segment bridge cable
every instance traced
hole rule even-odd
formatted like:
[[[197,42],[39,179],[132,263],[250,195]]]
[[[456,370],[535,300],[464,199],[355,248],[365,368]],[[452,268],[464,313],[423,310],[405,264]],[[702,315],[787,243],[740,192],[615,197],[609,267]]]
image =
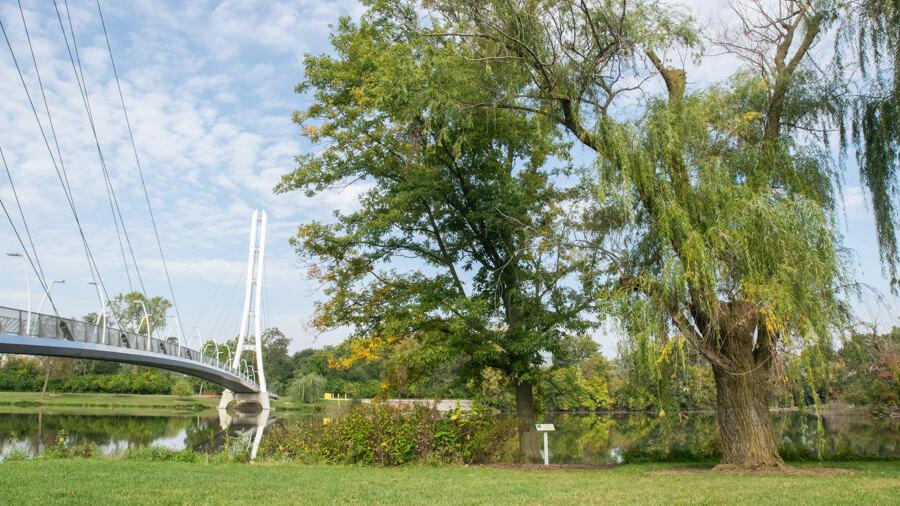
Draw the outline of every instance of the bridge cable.
[[[107,29],[99,0],[96,1],[101,22],[120,99],[122,106],[125,119],[141,184],[147,205],[153,229],[163,266],[170,293],[172,297],[172,301],[180,327],[182,321],[173,286],[161,242],[157,224],[153,211],[145,179],[143,173],[135,141],[132,127],[128,116],[126,104],[113,54]],[[185,339],[183,329],[180,329],[182,341]]]
[[[1,146],[0,149],[0,157],[4,166],[9,181],[19,214],[23,223],[29,243],[37,261],[38,274],[41,278],[46,279],[42,266],[37,256],[37,252],[24,211],[23,210],[13,178]]]
[[[40,118],[16,56],[14,52],[4,24],[0,18],[0,31],[3,35],[17,71],[20,80],[22,84],[45,145],[51,158],[55,170],[76,224],[88,262],[92,280],[98,284],[105,295],[107,293],[103,282],[101,274],[92,253],[79,217],[72,192],[68,184],[68,177],[62,159],[58,165],[45,130]],[[53,118],[48,109],[48,118]]]
[[[16,204],[20,215],[33,253],[29,252],[6,206],[0,198],[0,204],[19,242],[23,249],[24,253],[37,277],[56,316],[61,317],[49,291],[44,273],[32,237],[26,218],[21,206],[20,200],[1,146],[0,148],[0,156],[6,172],[8,176]],[[34,260],[31,259],[33,254]]]
[[[135,292],[122,239],[123,233],[141,289],[141,293],[147,298],[146,291],[127,228],[105,158],[99,140],[89,99],[89,94],[77,44],[74,28],[69,17],[69,25],[72,38],[72,46],[70,46],[68,38],[58,6],[55,0],[54,5],[68,55],[90,125],[92,134],[99,159],[101,171],[104,179],[106,192],[116,231],[116,235],[130,292]],[[118,228],[120,223],[122,231]]]
[[[231,337],[225,337],[226,329],[229,323],[233,323],[233,328],[239,328],[241,316],[237,317],[239,318],[237,322],[229,322],[228,317],[229,313],[233,316],[236,312],[232,310],[234,301],[237,300],[235,296],[241,293],[240,287],[245,280],[245,276],[240,275],[236,277],[236,282],[230,291],[230,295],[226,303],[222,306],[222,310],[216,320],[214,327],[219,335],[226,343],[233,340]]]
[[[244,241],[239,250],[236,251],[231,260],[226,271],[221,278],[215,290],[195,323],[195,327],[198,327],[203,320],[207,312],[211,307],[213,302],[218,296],[224,283],[234,266],[239,260],[241,251],[246,249],[248,241]]]

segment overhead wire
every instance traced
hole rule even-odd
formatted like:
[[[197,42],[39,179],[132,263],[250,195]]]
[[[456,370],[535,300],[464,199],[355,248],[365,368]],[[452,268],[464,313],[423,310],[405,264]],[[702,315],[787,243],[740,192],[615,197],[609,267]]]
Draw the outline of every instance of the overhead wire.
[[[133,131],[127,111],[127,108],[112,50],[108,32],[102,10],[101,5],[99,0],[96,3],[107,46],[111,64],[127,127],[140,180],[147,206],[167,282],[172,298],[172,302],[179,322],[181,322],[180,312],[160,238],[157,223],[152,207],[138,152],[135,141]],[[182,340],[184,340],[183,330],[181,330]]]

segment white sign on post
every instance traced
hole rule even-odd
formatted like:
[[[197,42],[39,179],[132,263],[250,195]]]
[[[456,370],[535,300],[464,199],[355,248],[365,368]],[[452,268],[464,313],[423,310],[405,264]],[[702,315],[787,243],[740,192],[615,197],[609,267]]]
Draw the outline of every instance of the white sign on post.
[[[543,433],[543,450],[542,454],[545,466],[549,464],[549,456],[548,433],[556,430],[553,424],[536,424],[536,430]]]

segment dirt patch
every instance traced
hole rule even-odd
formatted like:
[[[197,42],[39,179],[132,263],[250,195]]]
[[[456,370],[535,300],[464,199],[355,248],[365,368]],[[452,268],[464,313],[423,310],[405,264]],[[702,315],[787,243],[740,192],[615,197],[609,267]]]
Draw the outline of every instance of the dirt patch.
[[[713,467],[676,467],[659,469],[649,472],[652,474],[682,474],[705,473],[720,473],[741,475],[778,476],[776,475],[791,476],[826,476],[849,475],[856,474],[856,471],[841,468],[819,467],[797,467],[787,466],[763,468],[756,468],[750,469],[724,465],[720,465]]]
[[[609,469],[618,467],[622,464],[596,464],[592,465],[586,464],[554,464],[546,465],[535,463],[504,463],[500,464],[488,464],[477,467],[493,468],[498,469],[533,470],[580,470],[578,469],[590,470]]]

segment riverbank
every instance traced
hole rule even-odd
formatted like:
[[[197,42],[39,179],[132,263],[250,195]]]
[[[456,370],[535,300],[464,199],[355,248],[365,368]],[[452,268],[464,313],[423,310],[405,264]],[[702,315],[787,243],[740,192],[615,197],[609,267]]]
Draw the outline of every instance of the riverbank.
[[[192,412],[218,409],[219,396],[185,396],[95,393],[47,393],[43,400],[39,392],[0,392],[0,408],[29,408],[42,407],[51,408],[56,412],[63,412],[69,409],[77,409],[84,413],[99,409],[158,410],[164,412]],[[298,404],[286,399],[279,399],[272,402],[272,406],[275,410],[290,411],[307,411],[314,412],[323,408],[324,404]]]
[[[419,466],[392,468],[356,467],[263,463],[259,464],[192,464],[172,462],[146,462],[103,459],[67,459],[0,463],[0,504],[98,504],[121,503],[161,504],[205,503],[210,504],[292,504],[351,503],[505,504],[650,503],[866,504],[891,504],[900,499],[900,462],[867,462],[829,463],[827,467],[845,469],[841,471],[814,471],[818,466],[806,466],[811,472],[746,474],[715,472],[699,467],[686,468],[682,465],[638,464],[599,469],[511,469],[487,467]]]

